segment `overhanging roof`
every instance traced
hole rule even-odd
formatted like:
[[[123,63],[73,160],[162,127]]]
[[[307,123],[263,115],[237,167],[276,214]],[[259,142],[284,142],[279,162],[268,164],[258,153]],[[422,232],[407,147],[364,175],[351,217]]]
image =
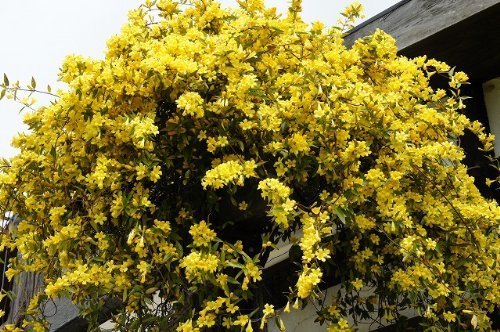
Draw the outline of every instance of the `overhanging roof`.
[[[346,38],[346,44],[351,46],[355,39],[369,35],[379,28],[392,35],[396,40],[400,53],[409,56],[427,55],[446,62],[468,73],[472,80],[479,80],[484,81],[500,75],[500,43],[498,39],[500,32],[500,0],[403,0],[376,16],[352,29]]]

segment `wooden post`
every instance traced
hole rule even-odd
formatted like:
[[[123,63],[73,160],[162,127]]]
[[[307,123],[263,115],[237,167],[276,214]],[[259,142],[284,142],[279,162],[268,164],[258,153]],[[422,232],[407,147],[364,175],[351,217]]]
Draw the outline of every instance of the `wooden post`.
[[[12,290],[14,296],[6,323],[11,324],[18,324],[23,320],[25,311],[30,301],[39,291],[43,289],[43,277],[40,273],[28,272],[24,272],[15,278]]]

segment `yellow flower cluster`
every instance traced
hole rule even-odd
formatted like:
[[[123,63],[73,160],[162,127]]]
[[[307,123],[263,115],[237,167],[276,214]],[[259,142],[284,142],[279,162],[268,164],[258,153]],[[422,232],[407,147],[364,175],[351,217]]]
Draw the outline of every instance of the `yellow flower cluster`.
[[[303,234],[299,244],[302,251],[302,259],[304,263],[311,263],[311,261],[316,260],[324,262],[330,257],[330,249],[322,247],[320,243],[322,238],[326,234],[331,233],[331,227],[326,226],[329,217],[327,213],[323,212],[319,213],[319,208],[312,209],[317,215],[304,214],[301,219],[302,223],[302,228]]]
[[[55,281],[47,285],[45,290],[45,294],[50,297],[53,298],[57,297],[61,292],[66,290],[69,286],[84,285],[95,285],[103,283],[111,283],[111,276],[109,272],[103,267],[94,266],[90,267],[85,264],[78,266],[78,268],[71,272],[66,274],[63,278],[59,278]]]
[[[314,269],[305,270],[301,273],[297,282],[297,293],[298,297],[304,299],[309,297],[315,286],[317,286],[321,280],[323,274],[319,268],[312,268]]]
[[[270,178],[260,181],[258,187],[262,192],[262,197],[268,199],[271,203],[271,207],[269,212],[277,224],[286,229],[289,225],[289,221],[292,217],[296,202],[289,198],[292,190],[277,179]]]
[[[211,187],[215,189],[219,189],[231,183],[241,186],[243,186],[245,178],[247,178],[255,176],[255,169],[257,166],[254,160],[241,162],[230,160],[231,161],[224,162],[207,171],[202,181],[202,185],[204,188]]]
[[[210,242],[214,240],[216,237],[216,233],[211,229],[209,227],[205,221],[204,220],[199,223],[190,227],[189,233],[193,238],[193,244],[196,246],[205,246],[210,245]]]
[[[21,153],[0,165],[0,213],[12,212],[21,218],[18,228],[1,235],[1,248],[17,249],[22,258],[12,260],[7,276],[12,277],[23,271],[42,271],[47,285],[41,297],[70,295],[88,317],[97,317],[105,296],[122,299],[123,305],[115,319],[124,331],[138,326],[152,332],[173,324],[180,331],[198,331],[220,325],[227,330],[249,330],[280,312],[269,304],[260,308],[243,308],[255,303],[268,251],[279,241],[291,240],[301,254],[288,297],[293,306],[322,296],[321,281],[342,280],[334,309],[320,312],[332,332],[351,328],[342,312],[395,320],[407,301],[422,312],[428,323],[450,329],[489,328],[488,313],[500,304],[499,272],[500,249],[498,236],[500,209],[497,203],[482,197],[462,162],[465,154],[456,142],[467,130],[477,135],[484,151],[492,150],[493,139],[479,122],[471,122],[462,112],[465,102],[459,93],[468,76],[437,60],[421,57],[410,59],[398,55],[394,38],[379,30],[347,47],[342,38],[362,9],[357,2],[347,8],[339,25],[329,28],[318,22],[308,26],[300,17],[301,0],[293,0],[284,16],[258,0],[238,1],[239,7],[225,9],[216,0],[145,0],[143,5],[130,12],[128,23],[108,41],[105,59],[91,59],[76,55],[65,58],[58,78],[68,86],[51,105],[26,113],[25,122],[31,131],[17,136],[13,142]],[[39,328],[41,301],[35,300],[26,315],[26,329]],[[433,75],[447,76],[450,90],[434,88],[429,81]],[[2,83],[0,89],[21,93],[18,84]],[[375,300],[363,297],[363,287],[374,287]],[[380,303],[380,311],[370,307],[372,303]],[[163,308],[170,308],[172,315],[165,316]]]
[[[192,251],[189,255],[185,256],[182,260],[180,266],[185,269],[186,276],[189,280],[194,281],[192,280],[201,282],[204,276],[204,272],[213,273],[216,271],[219,263],[219,259],[215,255],[211,254],[205,254],[196,251]]]
[[[183,115],[189,115],[200,118],[204,116],[203,100],[199,94],[195,92],[184,92],[177,100],[177,104],[180,109],[184,110]]]
[[[244,268],[243,270],[245,274],[245,277],[241,286],[243,290],[248,290],[248,285],[252,280],[254,281],[258,281],[262,280],[262,272],[259,267],[252,262],[253,263],[247,263]]]

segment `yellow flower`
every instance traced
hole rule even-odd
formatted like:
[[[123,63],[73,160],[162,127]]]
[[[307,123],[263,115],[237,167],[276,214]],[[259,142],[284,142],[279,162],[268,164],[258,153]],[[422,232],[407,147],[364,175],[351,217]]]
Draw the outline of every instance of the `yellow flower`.
[[[275,312],[274,307],[272,304],[267,304],[267,302],[264,306],[263,312],[263,316],[261,320],[260,330],[264,329],[264,327],[267,321],[268,317],[274,315]]]
[[[235,321],[233,321],[233,325],[236,326],[243,326],[247,325],[248,322],[249,324],[249,319],[248,315],[239,315]]]
[[[137,267],[139,271],[140,278],[140,282],[143,283],[147,282],[146,281],[146,277],[149,272],[151,268],[151,267],[148,263],[144,261],[140,261],[140,262]]]
[[[267,302],[264,306],[263,313],[264,317],[268,317],[274,315],[275,312],[274,307],[272,304],[267,304]]]
[[[452,322],[456,321],[456,315],[453,313],[449,311],[447,311],[443,313],[443,315],[444,319],[448,322]]]
[[[180,324],[177,328],[176,331],[179,332],[198,332],[201,330],[198,328],[193,327],[193,323],[191,319],[190,319],[185,322]]]
[[[363,287],[363,283],[361,279],[357,278],[353,281],[351,281],[351,283],[356,290],[358,291],[362,289]]]
[[[162,15],[169,15],[174,13],[177,11],[177,7],[178,5],[175,1],[169,0],[159,0],[156,4],[157,8],[161,10],[162,11]]]
[[[239,210],[243,211],[247,210],[248,206],[248,205],[245,201],[241,201],[243,202],[240,202],[238,206]]]

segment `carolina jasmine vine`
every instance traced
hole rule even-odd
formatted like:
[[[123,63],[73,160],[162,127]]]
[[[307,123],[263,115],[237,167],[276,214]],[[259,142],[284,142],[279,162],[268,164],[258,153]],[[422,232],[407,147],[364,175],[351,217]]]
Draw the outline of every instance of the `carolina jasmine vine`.
[[[122,330],[203,331],[215,326],[234,331],[257,331],[283,311],[297,310],[308,302],[318,303],[318,319],[330,331],[348,331],[359,318],[399,320],[405,308],[413,308],[435,329],[490,329],[488,314],[499,307],[499,205],[482,197],[462,162],[464,150],[454,142],[468,130],[477,135],[484,151],[491,151],[493,139],[478,122],[471,121],[461,113],[465,105],[459,91],[468,78],[438,60],[421,57],[411,59],[398,55],[394,39],[380,29],[346,48],[342,38],[362,9],[357,2],[347,8],[339,25],[327,29],[322,23],[307,24],[300,18],[301,1],[294,0],[283,16],[259,0],[238,0],[239,8],[224,9],[216,0],[149,0],[131,13],[120,34],[109,39],[104,60],[72,55],[65,59],[58,79],[68,85],[51,105],[27,111],[24,119],[31,131],[18,135],[12,143],[21,152],[11,159],[2,161],[0,175],[0,211],[15,213],[21,220],[16,230],[3,230],[0,247],[18,250],[20,257],[12,260],[8,273],[10,279],[26,271],[42,272],[46,287],[32,300],[22,322],[5,326],[4,331],[46,330],[41,308],[51,299],[68,296],[94,324],[104,304],[111,298],[120,302],[113,319]],[[288,240],[293,246],[291,280],[285,310],[262,301],[263,267],[276,243]],[[2,94],[15,99],[22,89],[4,79]],[[446,77],[449,89],[436,89],[429,83],[432,75]],[[341,292],[324,295],[326,286],[340,282]],[[20,102],[34,108],[31,99]]]

